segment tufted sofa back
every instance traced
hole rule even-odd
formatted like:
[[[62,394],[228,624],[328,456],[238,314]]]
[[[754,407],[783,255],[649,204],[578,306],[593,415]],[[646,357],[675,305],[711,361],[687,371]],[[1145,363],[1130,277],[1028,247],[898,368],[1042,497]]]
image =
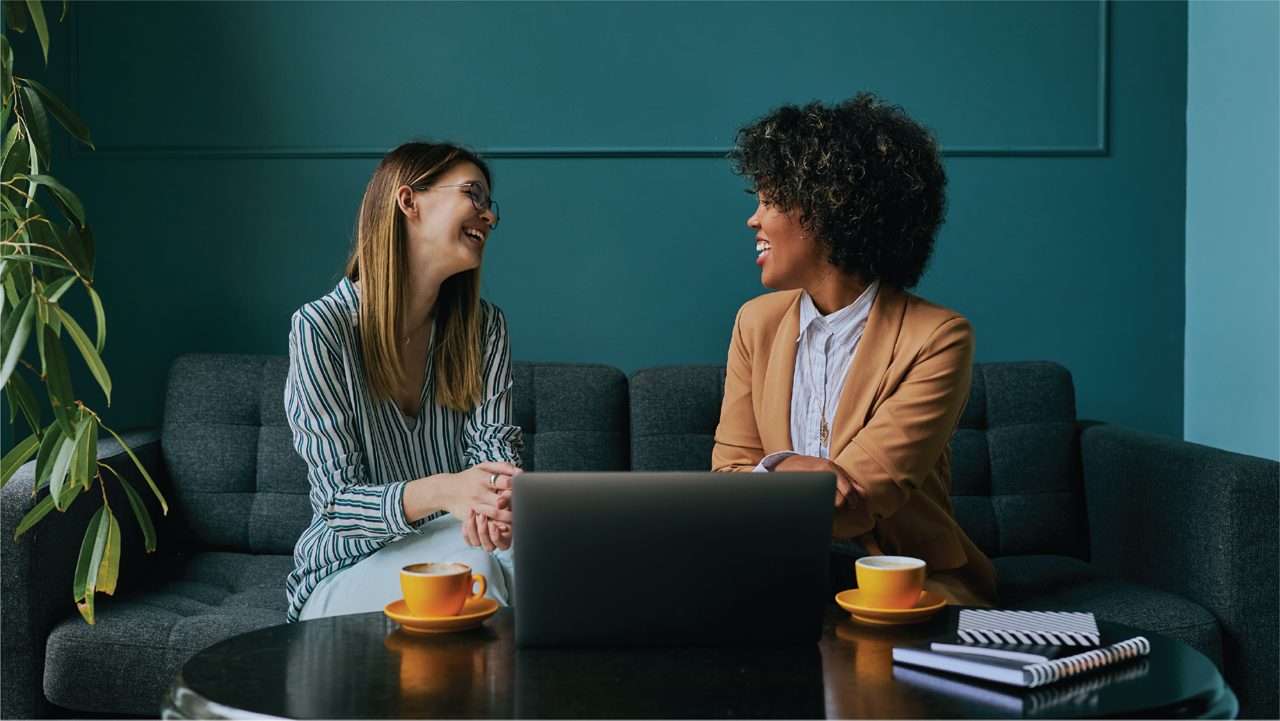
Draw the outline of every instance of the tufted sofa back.
[[[952,442],[952,498],[957,520],[977,545],[991,556],[1019,554],[1059,554],[1088,558],[1088,550],[1072,380],[1066,368],[1050,362],[976,363],[970,398]],[[636,371],[630,379],[631,409],[631,463],[634,470],[709,470],[715,429],[718,423],[724,383],[724,366],[663,366]]]
[[[282,400],[289,359],[283,356],[188,355],[175,360],[170,372],[162,433],[162,449],[178,502],[176,522],[187,544],[196,548],[287,554],[311,518],[305,465],[294,450]],[[1088,551],[1072,383],[1068,370],[1052,362],[976,363],[971,396],[952,442],[952,497],[957,518],[970,537],[989,555],[1060,554],[1087,558]],[[708,470],[724,385],[724,366],[670,366],[638,370],[629,380],[618,370],[605,365],[514,363],[514,420],[524,431],[526,470]]]
[[[161,444],[178,503],[174,504],[183,542],[198,549],[287,554],[311,519],[305,464],[294,450],[282,400],[289,362],[285,356],[223,355],[190,355],[177,358],[170,369]],[[627,379],[619,370],[603,365],[517,363],[513,365],[514,421],[524,429],[524,465],[527,470],[625,470],[628,466],[628,408]]]

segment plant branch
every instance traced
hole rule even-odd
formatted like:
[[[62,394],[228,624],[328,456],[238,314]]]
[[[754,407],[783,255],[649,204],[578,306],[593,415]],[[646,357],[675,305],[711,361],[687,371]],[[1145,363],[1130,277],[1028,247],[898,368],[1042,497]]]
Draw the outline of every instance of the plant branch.
[[[21,243],[8,240],[0,242],[0,245],[12,247],[25,247],[38,248],[50,251],[55,254],[64,261],[79,280],[87,285],[92,285],[91,281],[87,280],[75,267],[74,263],[65,255],[60,251],[47,245],[35,243]]]
[[[34,196],[21,189],[12,181],[3,181],[2,185],[9,187],[13,191],[18,193],[28,200],[28,204],[23,207],[29,207],[30,202],[34,201]],[[33,188],[35,184],[29,184],[28,189]]]

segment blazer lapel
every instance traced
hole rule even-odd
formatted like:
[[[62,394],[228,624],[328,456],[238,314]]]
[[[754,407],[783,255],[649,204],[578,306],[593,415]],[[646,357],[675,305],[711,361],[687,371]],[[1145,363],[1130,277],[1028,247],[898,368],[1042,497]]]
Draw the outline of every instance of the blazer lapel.
[[[792,387],[797,350],[796,338],[799,332],[799,307],[800,295],[797,291],[793,301],[783,315],[773,340],[763,384],[762,417],[757,421],[765,454],[793,448],[792,440],[790,435]]]
[[[830,456],[836,457],[865,425],[873,404],[880,393],[902,326],[906,305],[906,292],[893,286],[880,285],[841,395],[833,423],[833,435]]]

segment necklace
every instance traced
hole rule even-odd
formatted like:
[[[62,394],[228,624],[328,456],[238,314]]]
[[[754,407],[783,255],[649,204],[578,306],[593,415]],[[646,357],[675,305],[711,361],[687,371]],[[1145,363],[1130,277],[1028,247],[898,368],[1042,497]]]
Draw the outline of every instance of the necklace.
[[[827,404],[827,399],[825,391],[825,379],[824,377],[822,399],[820,409],[819,440],[822,448],[828,448],[830,431],[825,412]],[[814,386],[814,382],[815,374],[813,370],[812,358],[812,354],[809,348],[806,348],[806,362],[809,372],[809,386],[811,394],[816,402],[818,394]]]
[[[416,328],[415,332],[422,329],[424,326],[428,326],[428,324],[432,323],[434,319],[434,315],[429,315],[426,321],[425,321]],[[408,345],[410,343],[412,336],[410,335],[403,335],[402,340],[404,345]]]

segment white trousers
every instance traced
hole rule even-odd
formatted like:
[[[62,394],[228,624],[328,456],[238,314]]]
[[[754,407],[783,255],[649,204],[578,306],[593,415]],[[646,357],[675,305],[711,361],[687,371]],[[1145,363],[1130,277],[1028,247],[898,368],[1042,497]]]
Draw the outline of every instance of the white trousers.
[[[403,598],[398,571],[405,566],[425,562],[457,562],[470,566],[473,572],[485,576],[487,586],[486,595],[504,606],[510,605],[514,590],[514,569],[510,550],[488,553],[481,548],[468,546],[462,537],[461,524],[454,516],[446,515],[425,525],[421,534],[410,536],[391,543],[356,564],[328,576],[321,581],[309,596],[300,614],[300,620],[382,610],[389,602]]]

